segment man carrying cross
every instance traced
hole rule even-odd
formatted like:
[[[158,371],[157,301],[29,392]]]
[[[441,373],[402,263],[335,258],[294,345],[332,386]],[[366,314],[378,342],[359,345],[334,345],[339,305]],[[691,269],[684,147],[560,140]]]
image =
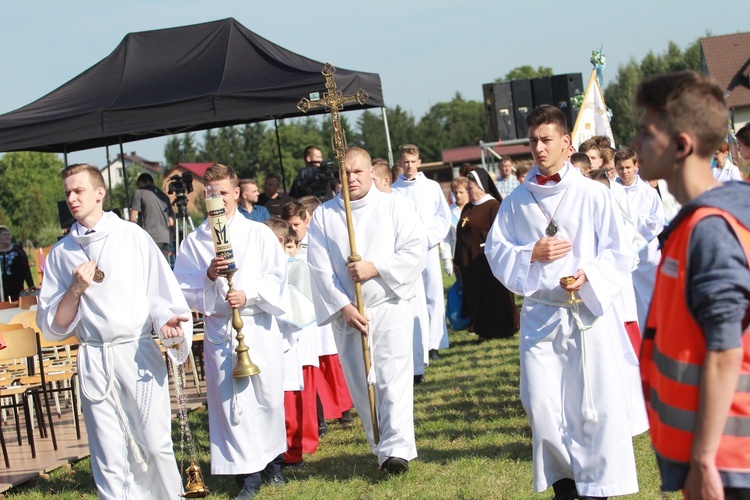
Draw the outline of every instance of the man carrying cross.
[[[409,302],[414,296],[417,283],[426,264],[426,233],[413,217],[402,217],[407,208],[403,201],[379,191],[374,185],[370,155],[364,149],[352,148],[346,153],[345,160],[351,215],[360,261],[347,263],[350,249],[343,195],[344,191],[315,210],[309,229],[308,258],[311,273],[316,317],[319,325],[332,324],[337,347],[347,383],[372,449],[382,469],[392,473],[408,471],[408,461],[417,457],[413,418],[412,307]],[[368,382],[374,384],[380,441],[375,441],[368,397]],[[364,374],[361,334],[368,335],[372,354],[372,368],[369,375]],[[361,316],[355,304],[355,281],[361,284],[365,313]]]

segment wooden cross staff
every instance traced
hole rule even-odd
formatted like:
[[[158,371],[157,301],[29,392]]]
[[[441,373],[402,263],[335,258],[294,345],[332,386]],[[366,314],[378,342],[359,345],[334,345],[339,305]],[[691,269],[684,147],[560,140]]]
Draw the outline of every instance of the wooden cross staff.
[[[296,106],[306,114],[311,108],[322,107],[331,114],[332,130],[332,147],[339,164],[350,249],[349,262],[356,262],[362,259],[357,253],[350,202],[350,196],[345,161],[347,147],[345,134],[340,125],[339,113],[346,103],[357,102],[362,105],[370,98],[363,89],[359,89],[354,95],[345,96],[337,90],[333,76],[336,70],[331,64],[326,63],[321,73],[325,76],[327,92],[323,94],[323,98],[311,100],[303,97]],[[368,393],[373,431],[373,437],[375,444],[379,443],[379,430],[376,409],[374,387],[368,382]],[[361,337],[364,363],[365,377],[367,379],[371,369],[371,362],[368,336],[362,333]],[[357,308],[360,315],[364,316],[364,306],[361,289],[361,283],[355,282],[355,295]]]

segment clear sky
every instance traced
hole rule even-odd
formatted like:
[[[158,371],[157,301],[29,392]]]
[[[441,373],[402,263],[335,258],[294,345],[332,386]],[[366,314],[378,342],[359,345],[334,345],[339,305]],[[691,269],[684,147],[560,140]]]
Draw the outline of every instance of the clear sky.
[[[459,91],[465,99],[482,100],[482,86],[520,65],[552,67],[555,74],[582,72],[585,83],[591,70],[590,52],[603,46],[607,61],[605,84],[615,76],[618,67],[633,58],[640,60],[648,51],[663,52],[671,39],[683,48],[701,36],[727,34],[750,30],[750,0],[725,0],[716,3],[703,0],[558,1],[454,0],[408,1],[261,0],[1,0],[0,15],[0,113],[10,112],[49,93],[110,54],[127,33],[186,25],[232,17],[252,31],[289,50],[338,67],[380,73],[386,106],[399,105],[419,118],[434,104],[450,100]],[[124,148],[153,161],[163,161],[164,138],[125,144]],[[104,165],[106,158],[103,148],[70,154],[70,161]]]

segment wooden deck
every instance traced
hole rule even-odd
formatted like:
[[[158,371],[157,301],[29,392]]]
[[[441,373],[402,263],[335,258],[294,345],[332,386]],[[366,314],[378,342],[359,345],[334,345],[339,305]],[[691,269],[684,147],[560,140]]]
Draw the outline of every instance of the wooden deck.
[[[63,408],[62,417],[58,418],[53,407],[54,427],[58,444],[58,451],[53,450],[51,437],[41,438],[37,427],[34,435],[37,458],[32,460],[30,447],[27,441],[23,415],[20,416],[22,426],[21,428],[22,446],[18,445],[12,413],[2,425],[11,468],[7,470],[0,456],[0,499],[4,498],[3,493],[13,487],[28,481],[46,477],[49,472],[60,467],[64,467],[89,455],[88,442],[83,415],[80,419],[81,427],[81,439],[77,440],[74,426],[72,408]],[[191,410],[205,404],[205,382],[200,380],[201,395],[199,395],[191,373],[187,371],[186,376],[188,406]],[[173,416],[177,416],[177,406],[174,394],[174,387],[170,380]]]

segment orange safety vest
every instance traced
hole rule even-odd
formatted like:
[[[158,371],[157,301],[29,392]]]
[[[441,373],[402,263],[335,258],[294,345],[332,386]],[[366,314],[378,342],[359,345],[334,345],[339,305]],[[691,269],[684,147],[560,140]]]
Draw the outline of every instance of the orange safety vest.
[[[698,408],[700,375],[706,354],[706,345],[703,331],[695,320],[687,306],[686,283],[689,258],[688,251],[691,232],[696,223],[708,216],[721,216],[731,225],[742,246],[750,263],[750,231],[726,211],[706,207],[698,209],[675,228],[662,249],[662,260],[659,266],[641,354],[641,373],[651,430],[651,439],[657,455],[672,462],[688,464],[690,460],[696,414]],[[740,376],[717,453],[716,464],[718,469],[728,472],[750,473],[750,335],[743,335],[742,343],[744,352]]]

